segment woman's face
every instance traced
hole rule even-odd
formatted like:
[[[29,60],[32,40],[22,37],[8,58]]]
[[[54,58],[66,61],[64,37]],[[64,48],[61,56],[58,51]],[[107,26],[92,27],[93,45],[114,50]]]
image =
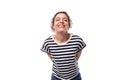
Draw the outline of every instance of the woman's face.
[[[58,14],[57,14],[54,20],[53,29],[54,27],[55,32],[67,32],[69,28],[69,25],[68,18],[64,13],[60,13]]]

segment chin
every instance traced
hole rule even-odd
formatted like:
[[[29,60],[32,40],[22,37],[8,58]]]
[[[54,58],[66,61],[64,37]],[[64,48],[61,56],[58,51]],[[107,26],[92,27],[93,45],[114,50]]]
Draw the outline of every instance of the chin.
[[[60,30],[56,32],[62,33],[66,33],[68,31],[63,30]]]

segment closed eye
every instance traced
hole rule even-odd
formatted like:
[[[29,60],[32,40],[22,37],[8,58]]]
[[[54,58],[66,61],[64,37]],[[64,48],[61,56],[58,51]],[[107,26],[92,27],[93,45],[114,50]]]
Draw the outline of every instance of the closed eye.
[[[67,22],[69,20],[66,19],[63,21]]]

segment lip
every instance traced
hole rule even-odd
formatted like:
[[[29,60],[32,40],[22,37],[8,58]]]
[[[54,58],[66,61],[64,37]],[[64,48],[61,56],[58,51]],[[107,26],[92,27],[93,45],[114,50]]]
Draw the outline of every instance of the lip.
[[[60,28],[64,28],[66,26],[62,24],[57,26]]]

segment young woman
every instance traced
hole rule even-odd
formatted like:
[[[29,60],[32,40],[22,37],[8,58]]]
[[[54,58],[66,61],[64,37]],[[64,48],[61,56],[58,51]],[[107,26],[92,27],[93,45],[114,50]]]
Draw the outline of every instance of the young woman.
[[[51,80],[81,80],[81,76],[79,70],[78,64],[78,60],[81,54],[82,50],[86,45],[80,36],[69,33],[68,32],[68,31],[71,26],[71,20],[68,14],[64,11],[59,11],[61,12],[57,12],[54,16],[52,20],[52,23],[51,28],[54,32],[56,34],[52,35],[45,40],[42,46],[41,50],[47,53],[47,54],[52,61],[53,62],[52,75]]]

